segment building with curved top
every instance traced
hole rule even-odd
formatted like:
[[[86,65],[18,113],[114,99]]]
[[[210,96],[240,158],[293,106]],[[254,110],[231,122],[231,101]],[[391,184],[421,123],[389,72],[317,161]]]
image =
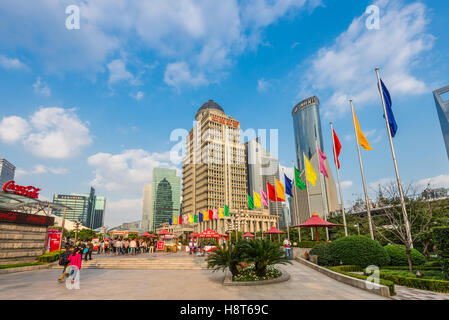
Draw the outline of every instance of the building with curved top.
[[[437,111],[439,118],[445,146],[449,160],[449,100],[446,98],[449,98],[449,86],[445,86],[445,87],[438,89],[433,92],[435,100]]]
[[[293,202],[293,207],[294,211],[293,218],[295,224],[299,224],[304,222],[309,219],[315,211],[323,218],[331,212],[335,212],[341,210],[338,201],[338,196],[335,182],[332,175],[328,160],[325,160],[325,165],[329,178],[325,178],[320,172],[317,144],[324,154],[324,147],[319,106],[321,105],[318,98],[315,96],[304,100],[299,103],[294,107],[292,112],[297,161],[298,168],[301,172],[302,180],[307,183],[308,191],[302,191],[295,188],[296,196]],[[309,159],[318,177],[315,187],[306,181],[304,155]],[[334,154],[330,154],[331,160]]]

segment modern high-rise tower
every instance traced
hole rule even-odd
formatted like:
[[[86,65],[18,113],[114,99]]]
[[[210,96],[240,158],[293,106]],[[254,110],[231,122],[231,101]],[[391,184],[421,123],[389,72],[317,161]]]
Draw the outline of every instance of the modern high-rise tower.
[[[211,100],[201,106],[196,115],[196,122],[187,139],[186,148],[187,154],[183,162],[183,214],[190,214],[196,213],[211,209],[227,206],[231,209],[247,209],[247,180],[245,146],[241,143],[240,122],[226,114],[220,105]]]
[[[439,118],[446,149],[449,160],[449,100],[445,100],[442,95],[446,95],[449,99],[448,92],[449,94],[449,85],[439,89],[433,92],[435,100],[437,111]]]
[[[0,158],[0,188],[7,182],[13,180],[14,180],[15,172],[15,166],[10,163],[10,162],[3,158]]]
[[[179,216],[180,206],[180,178],[176,174],[176,170],[172,169],[154,168],[153,171],[153,177],[152,190],[153,188],[152,199],[153,204],[152,211],[152,215],[150,221],[150,230],[155,231],[158,226],[163,223],[169,222],[169,219]]]
[[[302,101],[294,107],[292,114],[293,119],[297,162],[303,181],[305,181],[305,164],[304,155],[309,159],[318,177],[315,187],[308,183],[308,190],[309,200],[307,200],[307,191],[296,190],[297,196],[294,202],[295,214],[293,218],[295,224],[304,223],[315,212],[323,217],[330,212],[336,212],[339,208],[336,186],[329,165],[328,160],[325,160],[325,166],[330,178],[326,178],[320,174],[317,144],[324,153],[324,146],[323,142],[318,98],[315,96]]]
[[[147,231],[151,230],[152,222],[153,203],[152,198],[152,185],[150,184],[144,183],[143,194],[142,215],[141,226],[142,231]]]

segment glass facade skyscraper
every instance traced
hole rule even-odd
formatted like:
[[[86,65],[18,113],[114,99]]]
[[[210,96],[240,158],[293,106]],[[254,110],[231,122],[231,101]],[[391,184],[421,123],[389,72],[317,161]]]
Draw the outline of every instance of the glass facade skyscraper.
[[[3,158],[0,158],[0,188],[7,182],[13,180],[14,180],[15,172],[15,166],[10,163],[10,162]]]
[[[176,174],[176,170],[172,169],[154,168],[153,171],[153,197],[152,195],[153,203],[151,225],[151,230],[155,231],[158,226],[163,223],[169,222],[169,219],[179,216],[180,208],[180,178]]]
[[[444,96],[445,97],[449,97],[449,85],[439,89],[433,92],[435,100],[437,111],[439,118],[446,149],[448,158],[449,160],[449,100],[445,100]]]

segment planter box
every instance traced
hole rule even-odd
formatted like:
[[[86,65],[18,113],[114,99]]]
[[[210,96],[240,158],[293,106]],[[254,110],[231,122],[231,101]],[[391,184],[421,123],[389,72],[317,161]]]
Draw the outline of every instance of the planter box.
[[[228,271],[226,271],[226,274],[223,282],[223,286],[256,286],[272,284],[284,282],[289,280],[290,278],[290,273],[289,275],[286,271],[279,269],[278,270],[282,272],[281,276],[275,279],[266,280],[260,281],[250,281],[246,282],[240,281],[232,281],[232,274]]]

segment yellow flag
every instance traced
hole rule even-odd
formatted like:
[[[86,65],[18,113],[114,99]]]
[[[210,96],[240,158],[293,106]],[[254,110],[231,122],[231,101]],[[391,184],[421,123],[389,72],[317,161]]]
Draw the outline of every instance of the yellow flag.
[[[355,118],[355,123],[358,139],[358,141],[362,147],[366,150],[373,150],[365,136],[361,130],[360,127],[359,123],[354,110],[353,109],[354,120]]]
[[[310,162],[304,154],[304,156],[306,164],[306,173],[307,179],[314,187],[316,184],[317,176]]]
[[[203,216],[203,221],[209,221],[209,215],[207,211],[204,211]]]
[[[219,208],[219,218],[224,218],[224,216],[223,209],[221,208]]]
[[[189,223],[191,223],[192,224],[194,220],[192,215],[190,213],[189,216]]]
[[[261,196],[256,192],[254,192],[254,206],[257,208],[261,208]]]
[[[276,179],[276,185],[277,201],[285,201],[285,190],[283,185],[280,181]]]
[[[177,219],[175,216],[173,219],[173,225],[176,225],[177,223]]]

